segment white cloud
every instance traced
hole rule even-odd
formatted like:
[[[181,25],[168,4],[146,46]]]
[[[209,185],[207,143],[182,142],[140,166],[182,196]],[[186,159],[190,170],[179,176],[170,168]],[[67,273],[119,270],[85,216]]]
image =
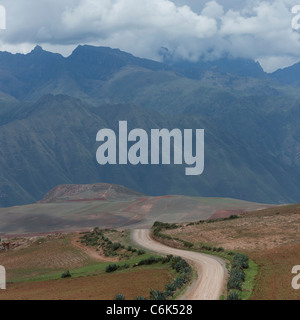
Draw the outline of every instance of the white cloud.
[[[287,62],[300,60],[300,34],[291,29],[291,8],[298,3],[292,0],[271,0],[261,1],[251,0],[239,2],[233,0],[219,1],[174,0],[175,3],[170,0],[41,0],[2,0],[3,4],[7,9],[7,30],[0,32],[0,49],[24,52],[37,43],[49,48],[57,48],[63,53],[67,53],[79,43],[83,44],[106,45],[119,48],[140,56],[157,59],[159,50],[162,46],[167,47],[177,56],[193,60],[203,57],[212,59],[228,53],[235,57],[246,57],[261,61],[267,70],[271,70],[283,65]],[[197,12],[192,10],[197,6]]]
[[[206,3],[204,8],[201,13],[201,15],[202,15],[213,18],[221,18],[224,14],[224,10],[222,6],[218,3],[215,1],[210,1]]]

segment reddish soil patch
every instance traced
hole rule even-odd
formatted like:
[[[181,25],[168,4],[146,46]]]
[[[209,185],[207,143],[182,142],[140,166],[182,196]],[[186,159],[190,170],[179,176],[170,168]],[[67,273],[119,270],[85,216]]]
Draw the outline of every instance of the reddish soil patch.
[[[167,196],[158,196],[154,198],[154,199],[158,200],[163,199],[173,198],[175,196],[169,195],[165,195]]]
[[[140,207],[139,206],[144,203],[148,201],[150,199],[148,198],[143,198],[141,199],[137,202],[131,205],[122,211],[125,212],[130,212],[138,210],[136,209],[140,209]]]
[[[246,212],[243,210],[217,210],[212,216],[210,219],[214,219],[227,218],[233,215],[239,215]]]
[[[104,196],[102,197],[97,198],[93,198],[79,199],[67,200],[64,202],[87,202],[102,201],[107,201],[106,197]]]
[[[150,198],[152,197],[150,197],[138,199],[139,201],[131,205],[122,211],[125,212],[134,212],[149,213],[153,207],[155,203],[159,200],[164,199],[172,198],[175,196],[161,196],[157,197]]]

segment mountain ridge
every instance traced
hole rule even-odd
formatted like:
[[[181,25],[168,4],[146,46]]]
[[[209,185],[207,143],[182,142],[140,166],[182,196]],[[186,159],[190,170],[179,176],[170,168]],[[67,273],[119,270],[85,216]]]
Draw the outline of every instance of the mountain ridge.
[[[52,203],[74,201],[104,201],[117,199],[118,200],[128,200],[131,196],[132,198],[145,196],[143,194],[119,185],[110,184],[104,183],[96,183],[98,184],[77,185],[73,184],[69,185],[60,185],[49,191],[39,203]]]
[[[82,46],[74,50],[73,58],[65,58],[58,54],[49,53],[38,47],[27,55],[0,53],[0,205],[5,206],[30,203],[40,200],[51,189],[60,184],[89,184],[98,182],[120,184],[142,193],[151,195],[184,194],[194,196],[217,196],[243,199],[257,202],[282,203],[299,201],[300,157],[300,131],[299,120],[300,92],[292,86],[282,86],[272,79],[244,77],[224,72],[206,71],[202,79],[188,78],[165,64],[138,58],[117,49]],[[142,128],[147,131],[156,128],[205,129],[205,170],[202,176],[188,178],[184,176],[184,168],[173,166],[99,166],[96,161],[96,134],[102,127],[117,130],[120,120],[127,120],[129,128]]]

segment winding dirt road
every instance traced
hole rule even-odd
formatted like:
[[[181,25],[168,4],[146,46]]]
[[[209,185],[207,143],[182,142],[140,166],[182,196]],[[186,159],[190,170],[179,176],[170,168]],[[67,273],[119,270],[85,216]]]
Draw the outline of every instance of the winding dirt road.
[[[219,300],[224,287],[226,275],[226,269],[225,264],[222,260],[212,256],[195,252],[181,250],[169,247],[157,242],[151,238],[150,230],[132,230],[132,239],[139,245],[149,250],[162,254],[171,254],[175,256],[179,256],[185,259],[194,265],[198,275],[197,279],[196,279],[183,296],[180,297],[180,300]]]

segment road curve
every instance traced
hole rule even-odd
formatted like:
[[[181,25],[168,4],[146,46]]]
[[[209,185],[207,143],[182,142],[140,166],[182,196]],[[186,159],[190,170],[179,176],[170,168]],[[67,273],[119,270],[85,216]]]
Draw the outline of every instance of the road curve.
[[[175,256],[180,256],[193,264],[197,272],[198,276],[197,278],[183,296],[180,297],[180,300],[219,300],[223,290],[226,276],[225,266],[222,260],[208,255],[195,252],[181,250],[169,247],[158,242],[152,239],[150,230],[141,229],[132,231],[132,240],[146,249],[162,254],[171,254]]]

